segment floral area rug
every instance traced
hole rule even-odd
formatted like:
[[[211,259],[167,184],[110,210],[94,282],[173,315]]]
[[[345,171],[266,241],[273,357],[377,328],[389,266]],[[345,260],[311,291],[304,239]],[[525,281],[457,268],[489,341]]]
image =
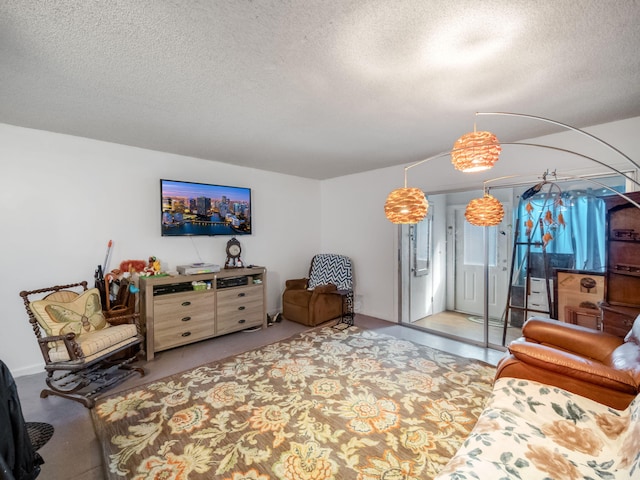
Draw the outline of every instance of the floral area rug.
[[[353,327],[342,330],[326,327],[308,331],[286,340],[216,362],[99,400],[91,414],[102,447],[108,479],[218,479],[229,480],[428,479],[434,477],[454,454],[472,429],[491,391],[495,368],[485,363],[460,357],[393,337]]]

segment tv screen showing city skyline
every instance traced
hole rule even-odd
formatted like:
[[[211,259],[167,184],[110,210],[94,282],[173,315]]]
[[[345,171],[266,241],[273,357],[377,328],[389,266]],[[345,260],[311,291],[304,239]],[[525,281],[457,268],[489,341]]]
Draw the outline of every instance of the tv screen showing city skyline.
[[[161,179],[160,183],[161,197],[161,224],[163,236],[206,235],[210,236],[219,235],[246,235],[252,233],[251,222],[251,188]]]

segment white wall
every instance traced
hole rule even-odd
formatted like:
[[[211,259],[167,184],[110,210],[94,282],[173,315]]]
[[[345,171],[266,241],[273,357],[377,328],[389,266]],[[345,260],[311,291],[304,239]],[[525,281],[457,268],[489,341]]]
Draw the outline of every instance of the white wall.
[[[394,187],[394,175],[385,174],[385,169],[346,176],[322,182],[322,209],[323,251],[343,254],[351,257],[354,268],[356,311],[362,313],[386,320],[395,320],[397,316],[397,261],[394,256],[394,252],[397,235],[395,226],[389,223],[384,216],[384,203],[387,195]]]
[[[42,362],[18,292],[85,279],[91,281],[95,267],[103,261],[108,240],[114,239],[113,263],[126,259],[144,259],[153,254],[170,267],[198,260],[190,238],[161,238],[159,230],[159,178],[168,178],[252,187],[255,218],[255,235],[241,238],[246,262],[268,267],[268,311],[279,310],[284,280],[305,276],[312,255],[319,252],[335,252],[353,257],[356,282],[356,307],[359,312],[392,321],[398,320],[398,227],[385,220],[383,205],[389,192],[403,185],[403,166],[398,166],[322,181],[311,180],[181,156],[0,124],[2,232],[0,236],[0,264],[4,270],[0,301],[3,306],[2,324],[5,334],[0,337],[0,356],[15,376],[41,371]],[[455,173],[447,156],[409,170],[409,184],[433,193],[459,188],[482,187],[482,180],[519,173],[540,175],[545,168],[558,168],[566,173],[607,172],[603,168],[580,158],[541,149],[505,146],[500,162],[485,175]],[[640,159],[640,117],[586,129],[636,159]],[[571,131],[539,139],[538,142],[576,149],[625,169],[630,164],[590,139]],[[194,239],[203,260],[223,263],[226,237]],[[499,136],[499,121],[493,131]],[[478,129],[486,128],[484,119]]]
[[[254,235],[240,237],[245,263],[267,266],[268,312],[281,310],[281,295],[286,279],[306,276],[311,256],[321,249],[320,206],[320,181],[307,179],[76,137],[0,124],[0,203],[1,207],[0,260],[4,278],[0,292],[0,303],[3,307],[1,322],[0,356],[15,376],[42,371],[43,362],[18,292],[85,280],[92,283],[95,267],[103,262],[109,238],[114,242],[110,265],[113,269],[124,259],[145,259],[154,254],[169,268],[175,269],[176,265],[198,261],[196,247],[203,260],[224,264],[227,237],[172,238],[160,236],[160,204],[159,179],[164,178],[251,187],[253,193]]]

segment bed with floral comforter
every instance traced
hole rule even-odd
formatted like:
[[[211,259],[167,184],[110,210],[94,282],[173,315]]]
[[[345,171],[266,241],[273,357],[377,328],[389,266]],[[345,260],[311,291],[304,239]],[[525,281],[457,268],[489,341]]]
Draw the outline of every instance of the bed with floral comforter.
[[[527,480],[544,479],[567,480],[590,479],[640,479],[640,395],[624,410],[617,410],[558,388],[531,381],[509,378],[500,378],[495,383],[493,393],[473,430],[457,453],[437,476],[435,480],[490,479],[520,479]]]

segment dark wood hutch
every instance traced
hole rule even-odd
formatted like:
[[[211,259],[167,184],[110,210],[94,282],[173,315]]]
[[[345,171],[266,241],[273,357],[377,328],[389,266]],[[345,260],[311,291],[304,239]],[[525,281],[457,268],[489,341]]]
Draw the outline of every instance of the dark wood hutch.
[[[630,329],[634,320],[640,313],[640,209],[622,197],[615,195],[603,197],[606,207],[606,268],[604,300],[600,305],[602,312],[603,331],[624,337]],[[630,199],[640,204],[640,192],[625,193]]]

